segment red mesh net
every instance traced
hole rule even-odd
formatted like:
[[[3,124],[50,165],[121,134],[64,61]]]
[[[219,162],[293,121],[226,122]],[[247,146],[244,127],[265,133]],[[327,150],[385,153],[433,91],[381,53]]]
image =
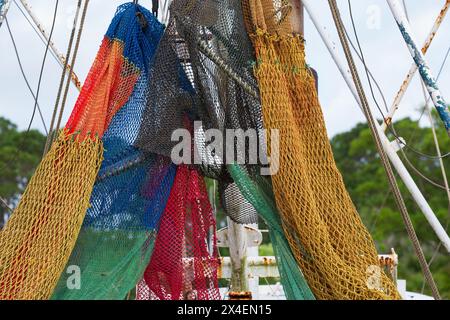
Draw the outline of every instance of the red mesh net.
[[[161,222],[151,260],[144,274],[144,279],[138,286],[137,299],[142,300],[150,299],[173,300],[205,300],[220,299],[217,276],[218,260],[215,233],[215,222],[203,179],[195,168],[184,165],[180,165],[177,169],[174,183]]]

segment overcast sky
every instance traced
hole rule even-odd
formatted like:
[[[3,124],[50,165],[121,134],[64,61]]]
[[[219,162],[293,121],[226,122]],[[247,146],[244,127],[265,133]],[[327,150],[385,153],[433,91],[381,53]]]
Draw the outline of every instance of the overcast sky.
[[[367,64],[379,82],[390,105],[412,63],[411,57],[396,25],[385,0],[352,0],[354,17]],[[319,94],[328,130],[330,136],[349,129],[364,118],[316,31],[307,14],[305,14],[305,35],[307,46],[307,59],[309,64],[319,72]],[[0,29],[0,114],[18,124],[20,129],[26,128],[30,118],[34,102],[20,73],[5,22]],[[81,80],[85,79],[103,36],[117,6],[125,2],[117,0],[91,0],[90,3],[75,69]],[[36,90],[39,71],[45,47],[13,3],[7,16],[15,37],[25,71],[34,90]],[[446,0],[406,0],[414,34],[421,45]],[[46,122],[50,122],[59,82],[61,70],[58,64],[49,55],[44,73],[39,100]],[[74,14],[76,0],[61,0],[53,40],[60,51],[65,53],[69,35],[71,20]],[[450,17],[446,17],[426,56],[435,75],[450,44]],[[396,119],[407,116],[418,118],[417,108],[423,104],[423,97],[420,85],[416,75],[404,99]],[[54,1],[48,0],[29,0],[35,13],[49,32],[51,25]],[[322,21],[331,28],[330,32],[335,33],[327,0],[315,0],[314,5],[321,14]],[[450,65],[443,70],[439,83],[443,95],[450,101]],[[77,90],[71,85],[64,121],[68,117],[77,97]],[[347,6],[347,0],[338,0],[345,24],[350,32],[351,27]],[[43,130],[41,120],[37,116],[31,127]],[[151,7],[151,0],[141,0],[140,4]]]

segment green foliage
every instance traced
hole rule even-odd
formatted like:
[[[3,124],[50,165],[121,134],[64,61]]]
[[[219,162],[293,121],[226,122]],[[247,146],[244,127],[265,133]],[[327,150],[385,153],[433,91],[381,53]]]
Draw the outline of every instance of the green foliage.
[[[12,123],[7,119],[0,117],[0,196],[7,201],[9,206],[13,208],[24,189],[29,179],[33,173],[41,158],[43,145],[45,144],[45,136],[36,130],[32,130],[27,133],[18,131],[17,126]],[[8,213],[7,209],[0,205],[0,228],[3,224],[3,216]]]
[[[261,246],[259,248],[259,255],[262,256],[274,256],[274,251],[271,243],[264,243],[266,244],[261,244]]]
[[[388,182],[369,129],[366,124],[360,123],[349,131],[335,136],[331,141],[336,161],[345,181],[348,190],[365,224],[374,238],[380,253],[389,253],[393,247],[399,256],[399,278],[407,280],[407,287],[409,291],[422,292],[423,278],[419,264],[404,226],[400,213],[390,192]],[[400,179],[398,179],[399,185],[405,200],[417,234],[428,260],[435,252],[435,256],[431,269],[443,298],[450,298],[450,261],[443,247],[437,248],[439,243],[438,239]],[[445,226],[449,219],[449,202],[445,190],[435,187],[417,175],[407,163],[408,159],[415,168],[437,183],[444,184],[438,159],[431,159],[417,154],[405,147],[399,154],[421,190],[441,222]],[[416,121],[407,118],[395,123],[395,129],[398,136],[405,138],[407,143],[423,153],[431,155],[437,155],[431,129],[427,127],[420,127]],[[450,141],[440,121],[436,119],[438,139],[443,153],[450,152]],[[450,161],[448,157],[444,159],[444,164],[450,171]],[[431,294],[426,285],[424,293]],[[393,134],[389,133],[390,140],[393,140]]]

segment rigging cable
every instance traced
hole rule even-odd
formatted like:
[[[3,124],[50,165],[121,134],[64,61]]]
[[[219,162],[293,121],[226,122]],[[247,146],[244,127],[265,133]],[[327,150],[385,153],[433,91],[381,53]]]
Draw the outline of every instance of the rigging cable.
[[[407,164],[416,174],[429,183],[446,191],[449,200],[447,221],[445,231],[448,230],[450,219],[450,191],[443,162],[444,155],[442,157],[436,134],[434,124],[428,104],[431,98],[426,93],[423,83],[421,81],[425,104],[418,121],[419,123],[426,110],[428,111],[430,118],[431,128],[433,132],[434,139],[437,150],[437,157],[440,163],[444,181],[444,185],[435,182],[429,178],[413,165],[403,149],[400,150]],[[384,95],[372,74],[367,66],[363,56],[360,55],[353,44],[346,30],[345,31],[348,39],[353,49],[356,53],[373,80],[377,85],[380,94],[383,98],[386,108],[387,106],[385,98],[384,100]],[[443,243],[439,241],[428,263],[428,267],[430,268],[440,249]],[[450,52],[450,47],[449,47],[438,72],[436,80],[438,80],[444,68]],[[359,39],[356,30],[352,13],[350,0],[349,2],[349,9],[350,15],[354,28],[354,33],[357,40]],[[394,123],[392,122],[390,127],[396,135],[397,134],[395,130]],[[408,17],[407,7],[403,0],[403,4],[406,15]],[[411,135],[409,140],[412,141],[415,131]],[[378,218],[378,217],[373,222],[372,226],[373,228]],[[425,280],[422,287],[422,294],[424,290]],[[372,91],[372,96],[377,104],[377,102]],[[384,203],[386,202],[387,198],[386,196]],[[362,54],[361,46],[359,46],[360,49]],[[369,84],[370,82],[370,78],[368,78]],[[421,152],[415,152],[421,154]],[[380,207],[379,213],[381,209]]]
[[[30,129],[35,115],[38,102],[38,99],[40,91],[42,78],[46,60],[50,45],[51,40],[50,37],[46,47],[43,59],[39,76],[37,89],[36,92],[35,104],[34,105],[33,112],[27,131],[31,130]],[[54,14],[54,18],[52,24],[50,35],[52,35],[54,30],[56,20],[56,16],[59,2],[59,0],[56,1],[56,2]]]
[[[66,57],[62,71],[61,77],[56,100],[51,120],[49,131],[44,149],[43,156],[47,153],[50,147],[53,140],[53,136],[55,135],[54,131],[54,127],[59,107],[60,100],[63,88],[66,75],[67,68],[71,53],[74,39],[75,35],[75,31],[81,6],[82,0],[78,0],[77,9],[74,18],[68,46],[67,50]]]
[[[424,110],[426,109],[429,119],[430,123],[437,154],[440,155],[441,151],[439,141],[437,137],[435,125],[430,106],[429,105],[430,97],[427,93],[425,85],[422,79],[421,82],[422,92],[424,97],[425,105]],[[448,180],[446,170],[442,158],[440,158],[439,161],[442,175],[444,183],[444,187],[447,195],[448,203],[447,208],[448,206],[447,220],[445,230],[447,233],[450,222],[450,192]],[[439,241],[435,248],[431,257],[428,263],[428,267],[432,267],[431,266],[437,256],[442,245],[442,242]],[[438,78],[442,71],[447,59],[450,52],[450,46],[446,54],[443,62],[439,71]],[[409,17],[408,10],[406,5],[405,0],[403,0],[403,4],[407,19],[409,22]],[[423,294],[425,287],[425,282],[423,282],[421,291]]]
[[[424,174],[412,164],[408,157],[403,149],[400,149],[401,152],[407,164],[414,172],[414,173],[427,182],[436,187],[440,188],[444,190],[448,190],[448,187],[447,187],[435,182]],[[373,80],[377,85],[379,92],[382,97],[386,107],[387,107],[386,101],[383,93],[375,78],[366,64],[363,56],[361,56],[353,44],[344,26],[343,26],[347,37],[354,50]],[[437,77],[439,79],[448,57],[450,50],[450,46],[441,65]],[[389,127],[390,131],[394,133],[394,136],[398,136],[395,130],[394,123],[391,123],[391,126]],[[414,151],[419,154],[429,158],[429,156],[422,153],[411,147],[409,149]],[[445,157],[438,153],[438,156],[432,158],[440,161]],[[373,228],[378,219],[378,215],[377,215],[372,224]],[[418,121],[420,121],[425,111],[424,107]],[[450,219],[450,217],[447,221],[445,230],[447,231]],[[350,16],[353,22],[354,21],[351,9],[350,7]],[[356,39],[359,39],[355,27],[354,30]],[[409,141],[413,139],[414,134],[416,131],[411,134]],[[441,244],[440,241],[436,249],[439,250]],[[381,208],[381,206],[377,212],[379,215]],[[372,96],[375,100],[377,102],[374,96],[372,91]],[[449,206],[449,217],[450,215],[450,204]],[[428,103],[430,99],[428,96],[427,103]],[[371,78],[368,78],[369,83]],[[386,201],[388,196],[385,196]],[[435,255],[434,253],[432,260]],[[361,46],[360,48],[362,53]],[[427,264],[430,265],[430,262]],[[381,111],[379,107],[380,113]],[[399,140],[397,137],[397,141]]]
[[[431,179],[424,174],[412,164],[410,160],[404,151],[405,150],[401,150],[403,156],[409,167],[420,177],[429,183],[435,186],[444,190],[448,190],[448,187],[447,187],[436,182]],[[450,52],[450,47],[449,47],[446,54],[442,64],[441,65],[440,70],[436,79],[439,79],[439,77],[444,67]],[[443,158],[445,158],[449,153],[445,155],[441,155],[440,151],[437,156],[437,157],[431,159],[436,160],[436,159],[441,162]],[[425,96],[425,103],[426,105],[430,102],[430,97],[426,95]],[[421,115],[418,121],[420,121],[420,120],[427,109],[425,105],[422,111]],[[413,140],[412,139],[414,135],[412,133],[409,140]],[[395,132],[395,128],[392,123],[392,128]]]
[[[433,138],[438,156],[441,152],[439,142],[436,133],[434,120],[432,116],[431,110],[429,104],[429,100],[427,100],[427,94],[425,86],[422,80],[422,88],[425,101],[425,107],[427,111],[429,118],[433,135]],[[447,220],[445,230],[447,232],[449,227],[450,219],[450,191],[447,176],[446,170],[442,159],[439,159],[440,166],[446,192],[448,201],[448,209]],[[439,241],[435,248],[431,257],[428,263],[429,268],[434,261],[443,243]],[[424,291],[425,283],[423,283],[422,288],[422,294]]]
[[[34,92],[33,91],[24,70],[18,50],[16,44],[14,37],[7,18],[5,18],[7,29],[11,39],[14,49],[17,61],[18,61],[19,67],[24,80],[34,100],[38,100]],[[48,134],[48,132],[46,124],[39,103],[37,103],[37,108],[46,134]]]
[[[28,23],[32,28],[39,38],[44,45],[47,45],[47,41],[45,39],[40,33],[37,29],[29,19],[25,13],[22,9],[18,4],[16,0],[13,0],[13,2],[18,9],[21,13]],[[62,66],[62,64],[56,55],[51,49],[50,52],[52,56],[58,64]]]
[[[429,268],[412,223],[402,195],[398,185],[390,163],[382,146],[381,139],[377,130],[375,121],[373,117],[355,64],[347,38],[343,29],[343,25],[337,5],[336,0],[328,0],[329,4],[342,46],[344,50],[349,66],[360,100],[362,106],[370,128],[385,171],[394,196],[399,209],[407,231],[417,256],[426,280],[432,290],[433,296],[436,300],[440,300],[440,295]]]
[[[372,85],[370,79],[370,75],[365,60],[364,56],[357,33],[352,11],[352,8],[350,0],[348,0],[350,18],[351,18],[352,25],[355,36],[360,53],[356,53],[362,62],[364,66],[367,78],[368,78],[369,88],[373,99],[377,108],[384,119],[386,118],[375,96]],[[394,128],[390,126],[388,128],[389,131],[394,137],[399,144],[403,145],[410,150],[419,155],[431,159],[439,159],[439,156],[426,154],[418,150],[402,140],[397,134]],[[355,51],[357,51],[351,40],[346,32],[345,26],[343,26],[344,30],[349,41]],[[440,157],[444,158],[450,156],[450,152],[440,156]],[[386,103],[384,96],[381,90],[380,91],[383,98],[384,103]],[[442,66],[438,76],[439,77],[442,70]],[[443,61],[445,65],[445,63],[446,59]],[[387,108],[387,104],[385,105]]]
[[[413,152],[423,157],[434,160],[444,158],[450,155],[450,152],[443,155],[432,156],[424,153],[418,150],[401,140],[395,130],[394,124],[392,122],[390,127],[388,127],[389,131],[394,137],[398,143],[404,145],[408,149]],[[413,165],[407,156],[403,149],[401,149],[402,154],[404,157],[406,162],[411,169],[420,177],[436,187],[446,190],[446,187],[434,181],[428,177]],[[365,61],[364,56],[361,56],[352,42],[347,32],[346,33],[347,37],[354,50],[368,72],[371,77],[377,85],[380,94],[385,102],[385,106],[387,106],[385,98],[383,93],[372,74]],[[442,63],[438,74],[436,79],[439,79],[448,57],[450,52],[450,46]],[[372,91],[372,96],[374,100],[378,107],[378,109],[383,117],[384,119],[384,115],[380,108],[376,99]],[[354,20],[351,8],[351,3],[349,10],[351,19],[354,25]],[[354,29],[355,37],[359,44],[359,40],[358,35],[355,27]],[[425,109],[423,109],[420,116],[418,121],[420,121],[424,115]],[[413,133],[408,140],[412,140],[414,133]],[[362,53],[361,45],[359,47]],[[369,83],[370,85],[370,78],[368,78]],[[427,103],[430,99],[428,96]]]
[[[57,124],[56,123],[56,128],[53,132],[57,132],[59,131],[67,99],[69,87],[71,82],[70,76],[73,72],[73,70],[76,60],[78,52],[85,21],[87,11],[89,3],[89,0],[85,0],[84,6],[78,31],[77,37],[73,54],[72,60],[70,64],[69,76],[66,82],[66,85],[61,106]],[[56,135],[53,135],[53,141],[56,137]]]
[[[0,168],[0,172],[12,162],[16,160],[19,153],[23,148],[25,143],[25,138],[30,131],[31,130],[31,126],[33,122],[37,107],[38,103],[38,99],[40,88],[42,78],[46,59],[51,39],[52,38],[55,25],[59,3],[59,0],[56,0],[53,16],[53,19],[51,29],[49,36],[49,40],[47,44],[42,63],[39,76],[38,87],[34,104],[33,112],[31,117],[26,131],[19,144],[19,146],[12,157],[12,160],[7,163],[9,164],[4,165]],[[49,134],[51,133],[49,130]]]
[[[444,190],[448,189],[446,187],[434,181],[421,172],[421,171],[414,166],[402,148],[401,152],[407,165],[413,170],[415,174],[429,183],[434,186]],[[408,144],[404,143],[398,136],[395,130],[394,123],[391,123],[389,130],[394,136],[398,142],[403,144],[410,150],[421,156],[435,160],[436,159],[440,159],[448,156],[450,153],[444,155],[432,156],[425,154],[412,147]],[[354,50],[373,80],[377,85],[379,92],[382,97],[386,107],[387,107],[386,101],[383,93],[379,86],[377,81],[372,74],[370,70],[366,64],[364,57],[360,55],[360,54],[351,40],[344,26],[344,28],[347,37]],[[450,52],[450,46],[441,65],[436,79],[439,79],[448,57]],[[420,121],[424,115],[425,107],[422,111],[418,121]],[[354,22],[352,11],[350,7],[350,17]],[[358,41],[358,35],[354,27],[355,37]],[[410,137],[409,141],[413,140],[414,132]],[[375,104],[377,102],[372,92],[372,96],[375,100]],[[381,108],[378,108],[382,115],[384,119],[383,113],[381,112]],[[428,97],[427,102],[431,99]],[[360,45],[361,53],[362,51],[361,47]],[[368,79],[368,80],[370,84],[370,79]]]
[[[414,173],[427,182],[436,187],[444,190],[448,189],[444,186],[434,181],[423,173],[416,167],[412,163],[407,155],[403,149],[401,149],[402,156],[403,156],[406,163],[414,172]],[[436,156],[431,156],[423,153],[412,147],[408,144],[403,143],[403,140],[399,140],[398,135],[395,129],[394,123],[392,121],[390,129],[389,127],[391,133],[394,132],[394,137],[398,142],[402,142],[402,145],[405,145],[406,148],[420,156],[433,160],[440,160],[448,156],[450,153],[444,154],[446,155],[439,154]],[[436,79],[438,80],[444,67],[450,52],[450,47],[449,47],[442,63],[438,74]],[[417,122],[420,122],[427,108],[423,108]],[[408,141],[412,141],[415,136],[416,129],[410,136]],[[365,61],[361,60],[365,67],[370,71],[370,69],[365,65]],[[380,96],[384,97],[383,91],[380,91]],[[426,100],[427,104],[430,100],[429,96]],[[376,79],[372,76],[371,77],[376,83]],[[351,40],[349,39],[349,40],[351,44]],[[354,35],[357,37],[357,34]],[[358,53],[358,57],[360,57]]]

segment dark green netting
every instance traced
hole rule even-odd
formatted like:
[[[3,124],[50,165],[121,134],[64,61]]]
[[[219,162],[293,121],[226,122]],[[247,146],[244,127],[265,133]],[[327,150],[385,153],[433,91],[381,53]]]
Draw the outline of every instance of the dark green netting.
[[[236,164],[228,165],[228,170],[240,190],[247,201],[251,203],[269,227],[269,231],[276,258],[281,280],[286,297],[290,300],[313,300],[315,299],[293,255],[282,228],[282,223],[276,208],[275,200],[274,200],[271,187],[270,182],[263,177],[255,178],[255,175],[251,178],[245,169]]]

